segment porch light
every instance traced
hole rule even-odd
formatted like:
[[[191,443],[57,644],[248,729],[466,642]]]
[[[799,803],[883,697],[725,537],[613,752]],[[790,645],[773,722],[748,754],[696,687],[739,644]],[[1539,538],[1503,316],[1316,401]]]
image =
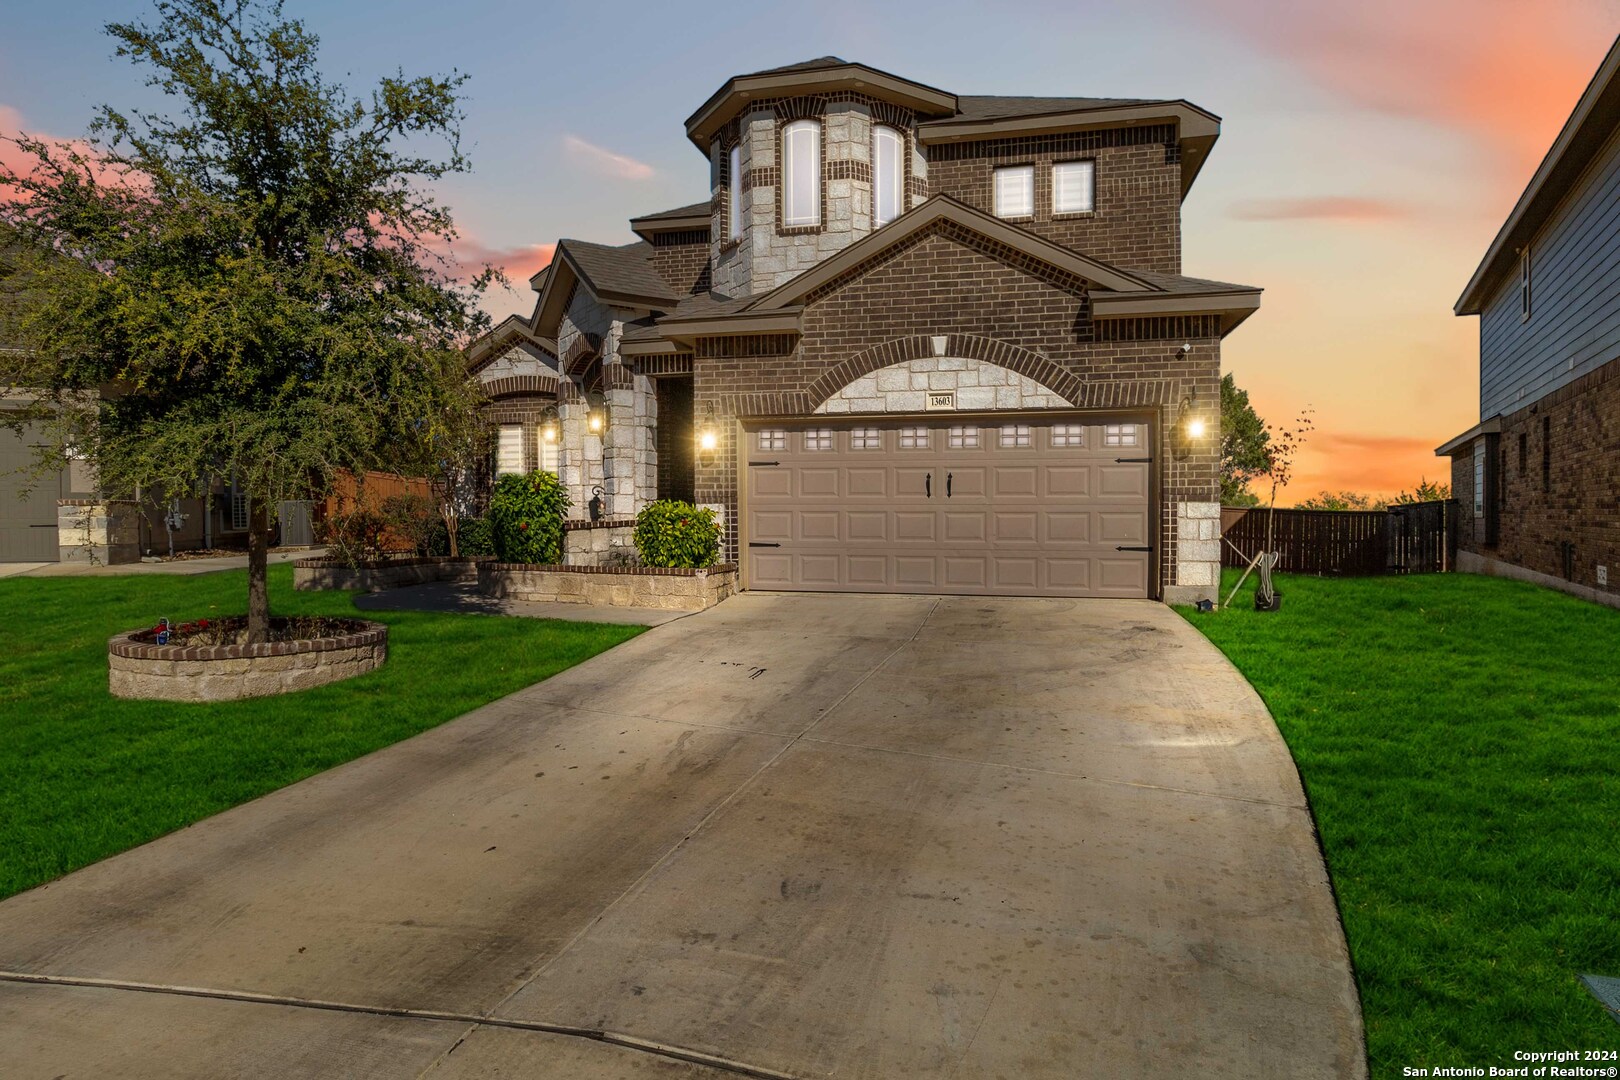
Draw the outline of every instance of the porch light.
[[[542,440],[547,443],[555,443],[559,436],[558,409],[554,406],[548,406],[543,410],[540,431]]]
[[[712,402],[706,405],[704,419],[698,434],[698,448],[704,452],[712,452],[717,449],[719,437]]]
[[[586,397],[588,410],[586,421],[587,431],[592,434],[601,434],[607,425],[608,409],[604,396],[598,392],[593,392]]]
[[[1206,429],[1206,425],[1203,419],[1195,417],[1188,421],[1187,426],[1187,433],[1190,438],[1194,439],[1198,439],[1204,436]]]

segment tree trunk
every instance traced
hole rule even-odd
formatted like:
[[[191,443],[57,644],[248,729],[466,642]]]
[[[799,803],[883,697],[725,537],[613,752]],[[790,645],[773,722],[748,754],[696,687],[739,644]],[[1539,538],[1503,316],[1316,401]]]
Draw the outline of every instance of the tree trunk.
[[[270,536],[267,502],[263,498],[251,497],[249,503],[248,621],[246,643],[255,644],[267,641],[269,634],[269,610],[267,586],[267,559]]]

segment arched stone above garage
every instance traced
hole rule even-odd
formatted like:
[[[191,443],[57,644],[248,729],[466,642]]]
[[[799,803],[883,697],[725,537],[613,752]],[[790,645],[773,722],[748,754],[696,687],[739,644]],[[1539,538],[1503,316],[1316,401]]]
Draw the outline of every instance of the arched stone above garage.
[[[1059,409],[1071,406],[1070,402],[1045,385],[1000,365],[970,358],[950,357],[915,358],[870,372],[849,383],[814,410],[818,414],[920,413],[928,409],[928,394],[953,393],[955,410],[962,411]]]

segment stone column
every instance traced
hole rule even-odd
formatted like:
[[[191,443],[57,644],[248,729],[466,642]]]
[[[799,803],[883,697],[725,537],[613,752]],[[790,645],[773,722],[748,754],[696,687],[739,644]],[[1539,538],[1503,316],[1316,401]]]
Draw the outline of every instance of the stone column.
[[[1168,603],[1192,603],[1202,599],[1218,600],[1221,564],[1220,551],[1220,502],[1200,502],[1184,501],[1176,504],[1176,537],[1174,553],[1175,583],[1166,587],[1164,600]]]

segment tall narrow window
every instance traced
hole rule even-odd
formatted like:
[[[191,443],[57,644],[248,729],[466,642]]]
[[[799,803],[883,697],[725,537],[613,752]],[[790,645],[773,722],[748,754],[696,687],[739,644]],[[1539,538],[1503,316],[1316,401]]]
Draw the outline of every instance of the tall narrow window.
[[[1531,316],[1532,305],[1531,284],[1531,250],[1528,245],[1521,250],[1521,321],[1527,321]]]
[[[1551,474],[1550,417],[1543,416],[1542,421],[1541,460],[1542,482],[1542,492],[1551,493]]]
[[[994,169],[994,212],[998,217],[1010,218],[1034,216],[1034,166],[1023,165]]]
[[[817,120],[801,120],[789,124],[783,129],[782,142],[782,223],[788,227],[815,226],[821,223],[821,125]]]
[[[559,471],[560,459],[560,448],[558,442],[541,437],[538,441],[540,462],[540,469],[556,475]]]
[[[902,212],[903,198],[905,140],[900,131],[892,127],[880,125],[874,128],[874,155],[873,194],[874,227],[879,227],[893,221]]]
[[[500,427],[498,437],[496,461],[496,475],[514,474],[523,472],[523,430],[521,424],[505,424]]]
[[[1485,478],[1486,446],[1484,438],[1475,441],[1473,451],[1473,485],[1472,500],[1474,517],[1481,520],[1485,515]]]
[[[1053,212],[1058,214],[1091,212],[1095,209],[1094,196],[1095,161],[1089,160],[1056,163],[1053,167]]]
[[[740,142],[731,147],[728,155],[727,222],[726,239],[735,240],[741,237],[741,198],[742,194],[741,171],[741,146]]]
[[[1527,432],[1520,431],[1518,438],[1518,475],[1522,481],[1527,475],[1528,463]]]

